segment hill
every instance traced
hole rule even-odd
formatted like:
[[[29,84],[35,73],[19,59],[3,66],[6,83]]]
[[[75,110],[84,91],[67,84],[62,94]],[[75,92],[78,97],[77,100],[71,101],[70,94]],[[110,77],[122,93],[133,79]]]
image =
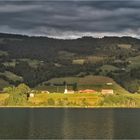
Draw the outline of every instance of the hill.
[[[64,82],[68,85],[68,89],[72,89],[73,88],[73,84],[77,83],[77,90],[88,89],[93,89],[99,92],[101,92],[102,89],[113,89],[117,94],[128,93],[128,92],[119,85],[111,78],[103,76],[99,76],[87,75],[89,76],[81,77],[68,77],[58,78],[54,78],[40,84],[36,87],[36,89],[41,90],[47,90],[51,92],[64,92],[65,85],[63,84]],[[111,85],[106,84],[108,83],[111,83]]]
[[[4,80],[11,84],[16,85],[23,82],[34,88],[41,83],[57,77],[70,77],[91,75],[106,76],[111,78],[115,80],[119,84],[127,90],[133,93],[139,91],[140,83],[140,67],[139,63],[140,51],[140,40],[135,38],[129,37],[107,37],[99,38],[87,37],[83,37],[78,39],[68,40],[64,40],[45,37],[32,37],[19,35],[5,34],[0,34],[0,72],[4,73],[7,71],[22,78],[22,80],[14,80],[15,76],[8,77],[4,75],[0,76]]]

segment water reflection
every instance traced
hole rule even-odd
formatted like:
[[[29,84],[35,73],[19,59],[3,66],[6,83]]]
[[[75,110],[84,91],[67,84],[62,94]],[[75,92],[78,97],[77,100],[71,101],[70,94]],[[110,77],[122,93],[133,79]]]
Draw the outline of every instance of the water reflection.
[[[41,138],[54,139],[74,139],[72,138],[79,139],[115,139],[113,138],[122,139],[129,139],[140,138],[140,132],[139,134],[140,126],[140,109],[0,109],[0,139],[11,138],[15,139],[24,138],[22,139],[28,138],[32,139],[36,138],[41,139]]]
[[[139,139],[140,137],[140,109],[118,109],[114,110],[114,131],[115,129],[114,134],[114,138],[119,139]]]
[[[94,110],[88,109],[90,110],[83,110],[85,111],[78,109],[74,109],[70,111],[69,110],[65,110],[63,123],[62,128],[63,136],[65,139],[70,138],[107,138],[113,138],[114,132],[114,121],[113,116],[114,118],[113,111],[114,110],[110,110],[106,112],[102,111]]]
[[[0,111],[0,137],[1,139],[5,138],[9,139],[7,138],[26,138],[26,137],[28,134],[28,117],[26,116],[27,112],[27,110],[11,109],[7,109],[1,108]]]
[[[51,138],[55,139],[59,137],[59,138],[63,138],[63,134],[61,133],[62,123],[64,119],[64,110],[62,109],[58,111],[59,110],[53,109],[31,109],[29,112],[29,123],[28,134],[28,138]]]
[[[34,136],[34,131],[35,125],[34,127],[35,121],[34,120],[35,116],[34,118],[34,113],[32,109],[30,109],[27,115],[28,115],[28,125],[29,123],[28,128],[28,133],[27,137],[30,138]]]

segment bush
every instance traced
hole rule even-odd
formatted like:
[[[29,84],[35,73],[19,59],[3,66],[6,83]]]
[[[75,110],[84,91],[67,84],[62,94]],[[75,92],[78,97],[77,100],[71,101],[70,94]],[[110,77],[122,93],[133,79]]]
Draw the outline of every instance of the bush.
[[[30,91],[30,89],[27,85],[23,84],[21,84],[16,87],[8,87],[3,89],[3,91],[9,93],[10,95],[8,99],[7,100],[7,105],[25,105],[27,102],[27,95]]]
[[[27,102],[27,98],[25,94],[21,94],[17,92],[16,92],[12,94],[11,93],[8,99],[7,100],[7,105],[25,105]]]
[[[48,105],[55,105],[55,103],[54,99],[50,98],[48,100]]]

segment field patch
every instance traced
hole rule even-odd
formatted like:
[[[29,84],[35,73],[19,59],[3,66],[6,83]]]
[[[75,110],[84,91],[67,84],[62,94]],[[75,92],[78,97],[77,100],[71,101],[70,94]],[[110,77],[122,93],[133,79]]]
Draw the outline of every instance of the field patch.
[[[65,107],[67,106],[72,107],[77,106],[81,107],[88,106],[94,106],[98,104],[99,104],[100,101],[102,97],[100,95],[96,94],[65,94],[59,93],[56,93],[52,94],[36,94],[34,98],[30,98],[29,101],[30,104],[32,105],[53,106],[60,106]]]
[[[7,67],[15,67],[17,63],[15,59],[10,60],[12,61],[3,62],[3,65]]]
[[[109,71],[107,72],[111,71],[114,71],[120,69],[112,65],[104,65],[101,67],[99,68],[104,71]]]
[[[86,60],[88,63],[97,63],[105,61],[107,58],[108,57],[98,56],[88,56]]]
[[[130,44],[118,44],[118,47],[124,49],[131,49],[132,47],[132,45]]]
[[[136,68],[140,67],[140,55],[139,55],[135,57],[131,57],[126,60],[129,62],[128,68]]]
[[[10,80],[15,81],[23,81],[23,78],[22,77],[15,74],[9,71],[6,71],[3,73],[0,72],[0,75],[3,76],[4,76]]]
[[[41,61],[34,59],[30,59],[24,58],[26,59],[17,59],[20,61],[27,62],[29,66],[33,68],[37,68],[38,66],[43,64],[43,61]]]
[[[5,65],[3,66],[10,67],[15,67],[17,63],[18,64],[21,62],[27,62],[29,66],[33,68],[37,68],[38,66],[43,64],[43,61],[38,60],[34,59],[31,59],[26,58],[22,59],[13,59],[10,61],[2,63]]]
[[[84,64],[86,60],[84,59],[74,59],[72,62],[72,64],[83,65]]]
[[[9,98],[9,94],[3,93],[1,93],[0,96],[0,105],[2,106],[6,104],[6,100]]]
[[[120,69],[112,65],[104,65],[102,66],[97,70],[100,71],[100,75],[105,75],[110,72],[113,72],[118,70]]]
[[[58,58],[63,60],[64,59],[70,59],[71,60],[75,55],[76,54],[68,51],[59,51],[58,54]]]
[[[0,56],[7,56],[8,54],[9,53],[5,51],[1,51],[0,49]]]

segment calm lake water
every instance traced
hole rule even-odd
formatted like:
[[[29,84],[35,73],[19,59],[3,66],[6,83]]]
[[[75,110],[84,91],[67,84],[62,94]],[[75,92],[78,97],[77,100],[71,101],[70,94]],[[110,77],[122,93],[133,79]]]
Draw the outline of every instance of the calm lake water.
[[[19,109],[11,108],[13,109],[5,108],[7,109],[1,108],[0,111],[0,139],[9,138],[44,138],[48,138],[52,139],[57,138],[62,139],[62,138],[66,139],[71,138],[80,139],[87,138],[92,139],[103,138],[110,139],[114,138],[118,139],[119,138],[123,139],[127,138],[132,139],[136,138],[140,138],[140,109]]]

